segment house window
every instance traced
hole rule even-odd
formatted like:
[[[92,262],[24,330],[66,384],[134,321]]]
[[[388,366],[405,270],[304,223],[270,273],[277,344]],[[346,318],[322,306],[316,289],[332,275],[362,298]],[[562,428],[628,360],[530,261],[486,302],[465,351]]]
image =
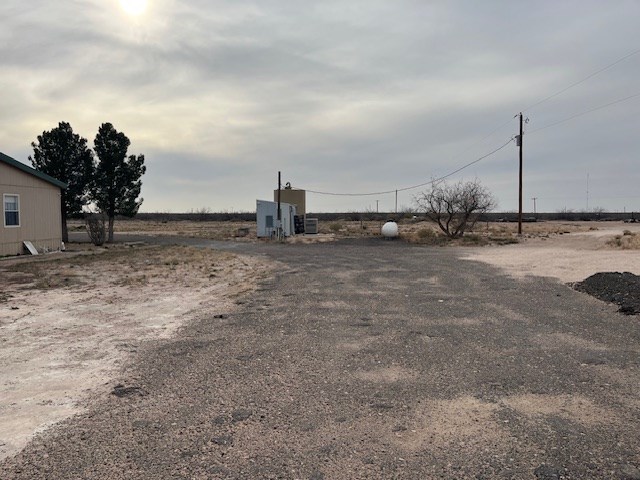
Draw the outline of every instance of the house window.
[[[273,216],[271,215],[267,215],[266,218],[266,228],[273,228]]]
[[[7,194],[3,195],[4,213],[4,223],[5,227],[11,227],[20,226],[19,209],[19,195]]]

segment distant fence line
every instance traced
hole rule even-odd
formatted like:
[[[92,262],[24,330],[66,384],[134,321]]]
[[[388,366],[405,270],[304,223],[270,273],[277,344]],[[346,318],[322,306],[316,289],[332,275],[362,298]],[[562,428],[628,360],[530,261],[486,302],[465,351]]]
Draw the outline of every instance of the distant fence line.
[[[257,219],[255,212],[242,212],[240,213],[138,213],[133,219],[147,221],[201,221],[222,222],[226,221],[247,222],[253,222]],[[553,213],[523,213],[523,221],[530,221],[620,221],[634,218],[640,222],[640,213],[606,212],[597,213],[593,212],[555,212]],[[414,215],[419,219],[424,219],[424,214],[404,213],[345,212],[341,213],[308,213],[306,217],[317,218],[321,221],[381,221],[392,220],[397,221],[414,219]],[[508,212],[492,212],[480,216],[479,221],[493,221],[518,222],[518,213]],[[117,217],[117,221],[126,221],[131,219],[124,217]]]
[[[139,220],[168,221],[245,221],[256,221],[256,212],[226,213],[201,213],[195,212],[193,213],[138,213],[135,218]]]
[[[556,221],[560,220],[567,221],[620,221],[635,218],[640,220],[640,213],[622,212],[554,212],[552,213],[523,213],[523,221],[530,221],[534,220],[541,221]],[[482,221],[502,221],[518,222],[518,214],[509,212],[511,213],[490,213],[484,214],[481,218]]]

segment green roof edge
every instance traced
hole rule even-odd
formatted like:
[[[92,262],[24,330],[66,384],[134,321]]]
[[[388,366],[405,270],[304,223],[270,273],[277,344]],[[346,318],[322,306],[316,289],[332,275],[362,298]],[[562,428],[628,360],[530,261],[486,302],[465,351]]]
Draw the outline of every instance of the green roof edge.
[[[66,189],[68,185],[67,184],[48,175],[24,164],[1,152],[0,153],[0,162],[2,162],[19,169],[38,178],[56,186],[62,189]]]

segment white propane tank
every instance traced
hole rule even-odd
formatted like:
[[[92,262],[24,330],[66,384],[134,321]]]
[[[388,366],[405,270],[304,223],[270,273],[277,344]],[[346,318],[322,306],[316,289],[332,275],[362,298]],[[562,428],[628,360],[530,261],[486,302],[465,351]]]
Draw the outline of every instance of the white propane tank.
[[[392,221],[387,221],[382,227],[381,232],[382,236],[383,236],[387,238],[394,238],[398,237],[398,226],[396,222]]]

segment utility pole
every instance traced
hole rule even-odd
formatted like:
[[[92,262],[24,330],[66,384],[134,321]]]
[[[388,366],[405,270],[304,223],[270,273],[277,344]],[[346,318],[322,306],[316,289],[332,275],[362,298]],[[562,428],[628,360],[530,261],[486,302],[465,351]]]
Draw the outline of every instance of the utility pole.
[[[533,203],[533,211],[535,217],[536,214],[536,201],[538,197],[532,197]]]
[[[519,204],[518,227],[518,235],[522,235],[522,216],[523,200],[522,196],[523,184],[523,152],[522,148],[523,140],[523,116],[521,111],[519,114],[519,134],[517,143],[519,147]]]
[[[279,232],[282,226],[281,223],[281,173],[282,172],[278,171],[278,184],[277,205],[277,228]]]
[[[587,173],[586,184],[586,212],[589,212],[589,173]]]
[[[398,207],[397,203],[398,197],[398,190],[396,190],[395,193],[395,212],[397,215]]]
[[[378,208],[379,204],[379,200],[376,200],[376,213],[380,212],[379,211]]]

